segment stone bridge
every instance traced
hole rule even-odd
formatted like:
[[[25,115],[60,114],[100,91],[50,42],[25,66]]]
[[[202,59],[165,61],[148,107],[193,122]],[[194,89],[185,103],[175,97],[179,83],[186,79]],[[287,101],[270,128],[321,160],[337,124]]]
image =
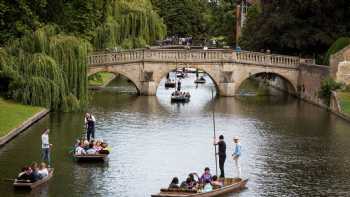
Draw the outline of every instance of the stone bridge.
[[[233,96],[237,93],[242,82],[252,76],[262,73],[271,73],[279,76],[288,82],[294,93],[298,93],[298,89],[300,89],[300,72],[299,68],[301,65],[314,64],[314,60],[308,59],[304,59],[297,57],[262,53],[243,51],[238,52],[230,49],[215,49],[211,50],[193,49],[145,49],[141,50],[135,50],[106,53],[97,53],[93,54],[88,57],[88,75],[103,71],[115,73],[123,75],[133,82],[141,95],[155,95],[160,81],[170,72],[178,68],[188,67],[202,70],[208,74],[214,82],[220,96]]]

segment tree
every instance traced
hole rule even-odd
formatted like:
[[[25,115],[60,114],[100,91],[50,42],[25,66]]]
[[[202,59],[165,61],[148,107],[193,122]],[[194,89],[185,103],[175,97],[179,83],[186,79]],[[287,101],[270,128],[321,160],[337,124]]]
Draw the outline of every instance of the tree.
[[[253,6],[249,11],[247,23],[243,30],[243,34],[240,41],[240,45],[244,48],[250,50],[270,49],[274,52],[287,54],[309,56],[311,57],[318,56],[322,57],[331,44],[338,38],[343,36],[345,37],[349,36],[350,22],[348,19],[350,16],[350,1],[345,0],[329,1],[316,0],[310,1],[280,0],[269,1],[261,5],[264,8],[258,9]]]

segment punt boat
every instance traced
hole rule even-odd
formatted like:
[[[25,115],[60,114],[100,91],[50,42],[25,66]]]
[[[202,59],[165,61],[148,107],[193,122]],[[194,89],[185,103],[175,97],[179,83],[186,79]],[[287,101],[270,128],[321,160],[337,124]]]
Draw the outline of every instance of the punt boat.
[[[33,189],[38,187],[46,183],[52,178],[54,171],[54,169],[53,168],[49,168],[49,172],[48,176],[43,178],[43,179],[33,182],[28,182],[24,180],[20,180],[16,179],[14,181],[13,186],[18,189]]]
[[[74,159],[79,162],[102,162],[107,160],[108,156],[107,154],[103,154],[87,155],[77,155],[73,154]]]
[[[248,180],[249,179],[233,178],[225,178],[224,181],[224,186],[219,188],[215,188],[210,192],[202,192],[198,190],[175,189],[161,189],[159,193],[157,194],[153,194],[150,196],[155,197],[214,197],[235,192],[238,192],[246,188],[246,184]]]

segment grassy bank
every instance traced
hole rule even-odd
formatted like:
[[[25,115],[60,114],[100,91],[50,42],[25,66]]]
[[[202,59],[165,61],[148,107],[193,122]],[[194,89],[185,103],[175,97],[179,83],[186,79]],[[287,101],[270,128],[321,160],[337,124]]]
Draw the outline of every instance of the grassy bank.
[[[339,92],[337,93],[340,103],[340,105],[342,112],[348,115],[350,115],[350,92]]]
[[[113,73],[103,72],[99,72],[97,76],[89,77],[88,84],[90,86],[103,86],[107,84],[105,83],[108,83],[113,77],[114,79],[114,75]]]
[[[44,108],[25,105],[19,104],[15,102],[10,100],[6,100],[0,97],[0,137],[2,137],[9,133],[11,130],[15,128],[34,115],[44,109]]]

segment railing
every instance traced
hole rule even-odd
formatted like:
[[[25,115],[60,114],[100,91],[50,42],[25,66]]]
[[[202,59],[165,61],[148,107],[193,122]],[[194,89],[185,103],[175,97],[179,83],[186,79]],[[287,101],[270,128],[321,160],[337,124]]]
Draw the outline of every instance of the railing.
[[[209,50],[194,49],[190,50],[186,49],[146,49],[144,50],[135,50],[115,52],[109,53],[95,54],[88,56],[88,65],[95,66],[113,64],[123,64],[137,62],[160,62],[191,63],[215,63],[228,62],[272,66],[293,67],[293,68],[297,67],[301,64],[310,64],[315,61],[311,59],[302,59],[298,57],[253,52],[245,51],[237,51],[221,49]]]

